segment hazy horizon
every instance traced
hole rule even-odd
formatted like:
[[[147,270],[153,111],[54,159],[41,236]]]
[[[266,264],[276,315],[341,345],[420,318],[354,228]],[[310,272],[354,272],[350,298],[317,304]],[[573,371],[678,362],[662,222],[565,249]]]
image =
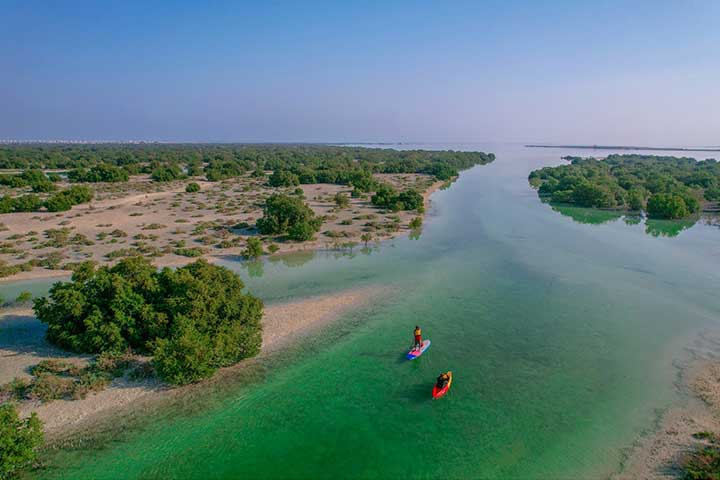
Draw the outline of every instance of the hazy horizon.
[[[711,1],[580,4],[573,2],[455,2],[451,3],[415,2],[344,4],[332,2],[252,4],[223,2],[201,5],[188,2],[103,4],[81,1],[66,5],[10,1],[3,10],[0,58],[4,67],[0,80],[0,140],[48,140],[276,143],[475,143],[488,142],[695,147],[720,145],[720,91],[717,87],[720,4]]]

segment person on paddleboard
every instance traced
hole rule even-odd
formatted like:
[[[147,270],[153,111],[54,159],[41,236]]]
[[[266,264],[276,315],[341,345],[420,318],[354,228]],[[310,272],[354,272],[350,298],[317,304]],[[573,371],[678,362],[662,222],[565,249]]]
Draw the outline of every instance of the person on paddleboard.
[[[419,349],[421,349],[423,344],[422,337],[422,331],[420,327],[416,325],[414,332],[414,348]]]
[[[450,380],[450,376],[446,373],[442,373],[438,376],[437,381],[437,388],[440,390],[444,388],[449,382]]]

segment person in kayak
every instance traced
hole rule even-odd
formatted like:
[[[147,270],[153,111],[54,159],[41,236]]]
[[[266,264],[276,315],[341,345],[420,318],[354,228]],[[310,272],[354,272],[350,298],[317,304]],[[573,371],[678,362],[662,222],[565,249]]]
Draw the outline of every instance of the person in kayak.
[[[450,380],[450,376],[446,373],[442,373],[438,376],[437,380],[437,384],[436,384],[438,389],[441,390],[448,384]]]
[[[420,327],[416,325],[414,332],[414,348],[419,349],[421,349],[423,344],[422,337],[422,331]]]

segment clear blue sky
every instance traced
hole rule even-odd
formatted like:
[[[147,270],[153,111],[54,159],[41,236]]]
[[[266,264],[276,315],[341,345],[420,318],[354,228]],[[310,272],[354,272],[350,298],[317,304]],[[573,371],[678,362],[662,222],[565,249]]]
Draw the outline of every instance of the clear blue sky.
[[[503,141],[688,145],[720,145],[720,3],[716,1],[477,1],[397,2],[389,1],[115,2],[0,0],[0,138],[131,139],[178,141]]]

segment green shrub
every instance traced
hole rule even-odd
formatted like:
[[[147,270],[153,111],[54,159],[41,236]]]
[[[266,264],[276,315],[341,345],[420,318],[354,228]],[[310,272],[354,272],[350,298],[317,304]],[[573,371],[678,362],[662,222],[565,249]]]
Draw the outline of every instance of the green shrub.
[[[13,398],[18,400],[22,400],[26,398],[29,392],[31,386],[31,382],[24,378],[15,377],[12,381],[7,384],[3,385],[0,391],[8,394]]]
[[[258,258],[264,254],[261,240],[255,237],[251,237],[247,239],[246,248],[243,252],[242,255],[247,258],[250,259]]]
[[[283,170],[275,170],[268,180],[268,184],[273,187],[287,187],[296,186],[300,184],[299,177],[295,174],[291,172]]]
[[[16,299],[16,303],[23,304],[21,303],[26,303],[32,300],[32,293],[28,291],[23,291],[18,295]]]
[[[152,223],[142,227],[142,230],[154,230],[167,228],[167,226],[162,224],[156,223]]]
[[[186,248],[179,248],[174,250],[174,254],[181,256],[193,258],[202,256],[206,253],[206,249],[199,247],[190,247]]]
[[[150,176],[153,181],[158,182],[166,182],[185,178],[186,176],[178,166],[173,164],[168,164],[155,167],[152,171]]]
[[[12,197],[8,195],[4,195],[4,196],[0,198],[0,214],[4,214],[13,212],[14,208],[14,201]]]
[[[88,187],[82,186],[75,186],[60,192],[47,199],[45,203],[46,208],[51,212],[57,212],[70,210],[75,205],[88,202],[93,199],[93,192]]]
[[[154,352],[154,365],[159,375],[170,383],[180,385],[195,382],[211,376],[215,370],[211,339],[203,335],[190,325],[183,325],[169,338],[163,338],[156,341]]]
[[[125,182],[129,180],[128,170],[105,163],[101,163],[92,166],[88,169],[85,168],[75,169],[68,172],[68,179],[72,182]]]
[[[42,424],[36,414],[32,413],[29,418],[23,420],[19,418],[18,412],[13,404],[9,403],[0,404],[0,479],[7,479],[15,477],[24,469],[31,466],[37,458],[37,452],[43,441],[43,433]]]
[[[647,213],[650,218],[671,219],[679,219],[687,216],[691,213],[684,199],[680,195],[661,193],[651,195],[647,202]]]
[[[189,193],[194,193],[200,191],[200,185],[194,182],[190,183],[186,186],[186,192]]]
[[[38,210],[42,206],[42,202],[38,196],[33,194],[28,194],[17,197],[13,199],[13,207],[12,211],[17,212],[32,212]]]
[[[338,208],[346,208],[350,206],[350,201],[347,195],[341,192],[339,192],[334,196],[334,200]]]
[[[111,382],[111,377],[106,373],[89,370],[86,370],[80,374],[79,379],[73,383],[72,398],[76,400],[85,398],[89,392],[99,392],[105,389]]]
[[[57,188],[52,182],[48,180],[49,181],[42,181],[32,185],[32,191],[36,193],[46,193],[51,192],[56,190]]]
[[[94,361],[92,365],[92,370],[108,374],[111,378],[122,376],[125,370],[131,366],[133,362],[133,355],[129,350],[121,353],[106,351],[99,354]]]
[[[315,219],[311,221],[296,223],[288,229],[288,238],[297,241],[304,241],[311,240],[316,232],[318,232],[321,226],[321,222],[320,219]]]
[[[705,440],[707,443],[696,447],[681,458],[680,465],[680,478],[684,480],[715,480],[720,478],[720,446],[715,435],[710,432],[700,432],[693,435],[696,439]]]
[[[30,397],[38,399],[44,403],[58,399],[71,398],[75,388],[75,382],[72,378],[55,375],[51,373],[40,373],[33,384],[30,391]]]
[[[278,194],[272,194],[266,201],[263,211],[263,217],[257,221],[258,230],[264,234],[287,234],[290,239],[301,241],[308,240],[320,229],[322,222],[302,200],[296,197]]]
[[[89,188],[85,186],[73,186],[59,193],[58,195],[63,195],[69,198],[71,202],[75,205],[90,202],[93,197],[93,191]]]
[[[55,283],[48,297],[35,300],[35,312],[39,319],[48,325],[47,337],[50,342],[70,350],[90,353],[135,351],[155,354],[155,365],[160,375],[171,383],[184,383],[208,376],[218,368],[258,354],[261,342],[262,301],[243,292],[244,285],[239,277],[228,269],[210,264],[202,260],[173,270],[168,268],[158,271],[143,257],[132,257],[120,261],[116,266],[95,268],[88,264],[73,273],[72,281]],[[45,381],[43,396],[50,397],[59,394],[50,381]]]
[[[35,376],[39,376],[45,373],[59,374],[63,374],[75,369],[76,367],[72,364],[61,360],[53,359],[48,359],[40,362],[36,365],[31,368],[31,373]]]
[[[377,192],[373,195],[371,200],[374,205],[394,211],[407,210],[416,210],[423,207],[423,196],[413,189],[407,190],[398,194],[393,188],[386,185],[383,185],[378,188]]]
[[[204,170],[206,177],[208,181],[218,181],[230,178],[241,176],[247,169],[245,165],[231,161],[229,161],[218,159],[214,159],[208,163]]]

